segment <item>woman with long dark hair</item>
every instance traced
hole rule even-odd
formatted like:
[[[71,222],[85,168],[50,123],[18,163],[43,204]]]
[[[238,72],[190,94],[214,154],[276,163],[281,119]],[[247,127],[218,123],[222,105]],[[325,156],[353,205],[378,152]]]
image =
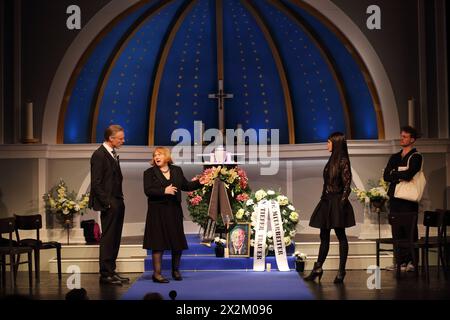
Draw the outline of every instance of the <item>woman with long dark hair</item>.
[[[342,283],[346,273],[345,268],[348,252],[348,245],[345,228],[350,227],[355,225],[355,219],[353,209],[348,199],[351,189],[351,179],[352,181],[351,169],[346,140],[344,134],[339,132],[335,132],[328,137],[328,142],[327,147],[331,155],[323,171],[324,184],[321,199],[314,211],[311,217],[309,225],[316,228],[320,228],[320,237],[321,241],[318,258],[310,275],[304,278],[307,281],[314,281],[316,278],[321,279],[323,272],[322,266],[325,261],[329,250],[330,236],[331,229],[334,229],[339,242],[339,252],[340,258],[339,271],[333,283]]]

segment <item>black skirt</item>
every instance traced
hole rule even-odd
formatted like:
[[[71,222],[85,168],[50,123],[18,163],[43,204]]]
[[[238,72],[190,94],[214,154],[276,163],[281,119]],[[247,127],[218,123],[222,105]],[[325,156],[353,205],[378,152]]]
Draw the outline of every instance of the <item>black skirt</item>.
[[[184,233],[182,208],[180,203],[174,199],[160,202],[148,202],[148,209],[145,228],[143,247],[144,249],[159,250],[183,250],[188,249],[186,238]]]
[[[355,225],[355,219],[354,212],[352,206],[348,200],[346,202],[342,208],[340,202],[341,202],[342,194],[327,194],[322,197],[320,201],[316,207],[311,217],[309,225],[315,228],[327,228],[325,229],[344,228],[351,227]]]

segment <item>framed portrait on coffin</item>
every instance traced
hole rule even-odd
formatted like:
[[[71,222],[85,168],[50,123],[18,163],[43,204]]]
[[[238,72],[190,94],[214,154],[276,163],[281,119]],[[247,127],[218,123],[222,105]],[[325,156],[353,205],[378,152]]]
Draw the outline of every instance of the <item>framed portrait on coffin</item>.
[[[229,226],[229,231],[227,234],[227,246],[230,257],[250,257],[250,249],[251,227],[251,223],[236,223]]]

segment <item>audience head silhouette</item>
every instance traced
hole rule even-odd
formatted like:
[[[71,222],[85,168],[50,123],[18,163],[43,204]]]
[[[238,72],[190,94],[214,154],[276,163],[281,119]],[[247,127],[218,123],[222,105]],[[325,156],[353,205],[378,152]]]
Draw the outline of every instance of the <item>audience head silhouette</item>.
[[[89,298],[87,295],[87,291],[83,288],[79,288],[81,289],[73,289],[69,291],[66,295],[65,300],[89,300]]]
[[[143,300],[163,300],[163,298],[161,294],[157,292],[151,292],[147,293],[144,297]]]
[[[174,290],[173,290],[169,292],[169,297],[172,299],[170,300],[175,300],[175,299],[177,296],[177,292]]]

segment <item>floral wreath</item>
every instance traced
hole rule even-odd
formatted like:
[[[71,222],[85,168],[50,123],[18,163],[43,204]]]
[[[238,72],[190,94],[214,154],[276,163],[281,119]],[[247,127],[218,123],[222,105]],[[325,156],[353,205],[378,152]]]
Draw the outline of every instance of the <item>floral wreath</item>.
[[[271,200],[273,199],[279,202],[283,225],[285,246],[289,246],[293,243],[293,239],[296,233],[296,226],[299,220],[299,215],[294,207],[287,197],[279,192],[271,190],[259,190],[255,193],[251,193],[248,183],[248,178],[246,172],[242,169],[238,167],[230,169],[220,166],[206,169],[202,174],[196,176],[191,180],[199,180],[204,184],[202,188],[188,193],[187,202],[190,214],[194,222],[202,226],[205,225],[208,219],[208,207],[214,181],[217,178],[223,181],[228,192],[235,222],[247,222],[251,223],[251,246],[253,247],[254,243],[256,220],[255,206],[264,199]],[[269,251],[273,251],[273,236],[271,231],[268,231],[266,239],[266,247]],[[224,226],[220,215],[217,222],[218,226]]]
[[[247,200],[243,208],[239,209],[235,216],[238,222],[251,222],[252,231],[251,238],[251,246],[254,246],[254,240],[255,234],[254,229],[257,222],[257,217],[255,211],[255,209],[258,203],[263,200],[276,200],[280,207],[280,211],[282,220],[282,224],[284,232],[284,242],[286,246],[290,246],[292,244],[296,245],[293,240],[296,234],[296,227],[299,221],[299,215],[295,208],[290,201],[287,196],[273,190],[267,190],[261,189],[252,194],[251,198]],[[273,236],[272,231],[267,231],[266,246],[269,252],[274,251],[273,240]]]
[[[237,212],[244,205],[246,201],[250,199],[249,195],[251,191],[248,184],[248,180],[246,172],[242,169],[238,167],[229,169],[221,166],[208,168],[201,174],[196,176],[191,180],[200,180],[203,184],[202,188],[188,193],[187,202],[190,214],[194,222],[204,227],[208,219],[208,208],[214,182],[215,178],[222,180],[229,195],[230,203],[233,213]],[[219,215],[217,223],[219,227],[224,225]]]

